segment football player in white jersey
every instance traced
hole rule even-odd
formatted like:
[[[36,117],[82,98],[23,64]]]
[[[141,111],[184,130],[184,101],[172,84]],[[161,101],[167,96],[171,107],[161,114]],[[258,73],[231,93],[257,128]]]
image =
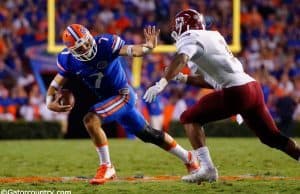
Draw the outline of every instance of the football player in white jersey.
[[[284,152],[296,160],[300,161],[300,147],[291,139],[282,134],[276,125],[270,114],[264,101],[263,94],[259,83],[243,71],[242,65],[238,59],[234,57],[222,35],[216,31],[205,30],[205,23],[203,15],[194,10],[190,9],[178,13],[175,18],[174,27],[172,32],[172,36],[176,41],[177,52],[169,67],[162,78],[153,86],[147,90],[143,98],[148,102],[152,102],[155,98],[167,85],[169,81],[173,79],[181,81],[181,82],[206,88],[213,88],[215,91],[203,97],[193,106],[183,112],[180,119],[185,128],[188,137],[194,150],[195,155],[198,157],[201,167],[197,172],[183,177],[182,180],[187,182],[214,181],[218,180],[218,173],[210,157],[209,151],[205,144],[205,134],[202,126],[206,123],[227,118],[233,115],[241,114],[245,122],[248,126],[259,138],[261,142],[273,148],[276,148]],[[179,71],[187,64],[197,74],[191,75],[184,75]]]

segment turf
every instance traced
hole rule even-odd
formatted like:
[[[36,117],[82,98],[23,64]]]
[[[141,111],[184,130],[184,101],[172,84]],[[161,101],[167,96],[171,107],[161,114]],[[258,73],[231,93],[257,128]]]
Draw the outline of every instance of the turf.
[[[74,176],[93,177],[98,164],[98,159],[94,148],[90,141],[86,140],[45,140],[43,141],[0,141],[0,177],[21,177],[34,176],[57,177],[69,177]],[[5,183],[0,185],[0,189],[27,190],[67,190],[73,193],[82,193],[86,194],[93,193],[121,193],[125,194],[140,193],[187,193],[300,193],[300,180],[250,180],[249,179],[236,181],[220,181],[216,183],[207,183],[199,185],[183,183],[178,180],[174,181],[153,181],[147,182],[137,181],[133,182],[123,181],[110,182],[104,185],[98,186],[91,186],[86,182],[44,183]],[[261,144],[256,138],[208,138],[208,143],[212,157],[219,170],[220,176],[251,175],[272,176],[295,177],[300,177],[300,164],[291,159],[284,154],[278,151]],[[111,157],[115,166],[119,177],[131,177],[137,175],[153,176],[164,175],[175,175],[180,176],[186,174],[186,169],[179,160],[150,144],[145,144],[138,140],[127,140],[111,139],[110,144]],[[185,139],[176,139],[185,147],[190,148],[188,141]],[[300,142],[300,138],[296,141]]]

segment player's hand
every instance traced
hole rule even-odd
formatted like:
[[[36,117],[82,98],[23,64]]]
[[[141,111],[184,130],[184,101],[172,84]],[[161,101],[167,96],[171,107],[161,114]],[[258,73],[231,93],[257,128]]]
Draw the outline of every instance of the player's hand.
[[[153,102],[158,94],[163,91],[163,90],[166,86],[168,83],[166,79],[164,78],[163,78],[153,86],[147,89],[146,93],[144,94],[143,98],[145,101],[150,103]]]
[[[149,26],[145,28],[144,29],[144,34],[146,42],[144,45],[146,47],[150,49],[152,49],[156,47],[157,45],[158,37],[160,32],[159,28],[157,31],[155,27],[156,26]]]
[[[56,95],[54,100],[52,101],[47,105],[48,109],[49,109],[55,112],[67,112],[71,111],[72,107],[73,109],[72,105],[62,105],[60,104],[60,100],[62,96],[62,94],[57,94],[59,95]]]
[[[180,72],[171,80],[181,83],[186,83],[187,81],[187,79],[188,75],[184,74],[181,72]]]
[[[156,96],[164,89],[157,84],[155,84],[155,85],[147,89],[146,93],[144,94],[143,99],[147,102],[151,103],[152,102],[156,99]]]
[[[179,72],[176,76],[172,78],[172,80],[180,83],[186,83],[188,78],[188,75],[186,74],[181,73],[183,72]],[[166,67],[165,70],[165,72],[167,72],[169,67]]]

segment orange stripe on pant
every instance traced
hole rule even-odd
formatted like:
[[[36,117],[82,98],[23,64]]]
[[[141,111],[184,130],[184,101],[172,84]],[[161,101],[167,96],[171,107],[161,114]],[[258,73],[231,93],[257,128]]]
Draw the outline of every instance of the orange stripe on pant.
[[[108,112],[100,114],[102,117],[106,117],[111,115],[119,110],[127,103],[128,103],[129,97],[129,95],[126,95],[126,97],[123,101],[123,102],[119,104],[119,105],[115,107],[111,110],[108,111]]]
[[[121,99],[122,97],[123,96],[119,95],[117,97],[108,102],[102,106],[94,110],[99,111],[106,109],[107,108]]]

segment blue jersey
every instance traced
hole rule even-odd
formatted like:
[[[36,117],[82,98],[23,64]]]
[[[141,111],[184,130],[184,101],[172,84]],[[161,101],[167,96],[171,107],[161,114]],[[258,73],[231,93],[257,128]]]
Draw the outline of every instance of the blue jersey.
[[[97,46],[97,52],[95,57],[89,61],[82,61],[78,60],[66,49],[59,54],[57,60],[57,65],[59,69],[58,73],[64,77],[77,76],[98,96],[100,101],[90,108],[90,110],[98,115],[101,119],[102,124],[114,121],[118,122],[128,131],[135,134],[137,132],[143,129],[147,124],[145,120],[135,107],[136,96],[132,88],[128,84],[125,72],[122,66],[124,60],[118,55],[121,48],[125,43],[119,36],[113,35],[102,35],[95,37],[95,39]]]
[[[118,94],[120,89],[127,87],[127,83],[128,83],[125,72],[122,66],[124,60],[119,56],[119,52],[121,48],[125,43],[119,36],[106,34],[94,37],[97,45],[97,51],[96,55],[92,60],[88,61],[81,61],[77,59],[66,49],[59,53],[57,60],[57,65],[59,69],[58,73],[64,77],[76,76],[80,78],[96,95],[100,99],[106,99],[114,95]]]

